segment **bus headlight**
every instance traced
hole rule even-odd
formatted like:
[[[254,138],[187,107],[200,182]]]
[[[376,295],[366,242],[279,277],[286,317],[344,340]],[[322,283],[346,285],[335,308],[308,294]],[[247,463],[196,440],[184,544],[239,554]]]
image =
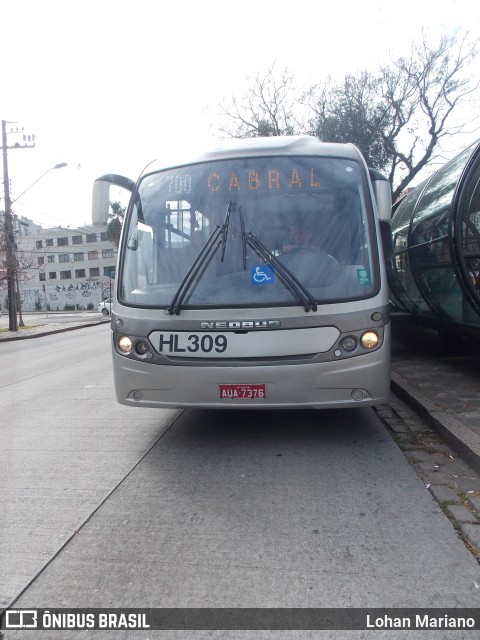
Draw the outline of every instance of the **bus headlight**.
[[[132,347],[132,343],[131,339],[127,336],[122,336],[117,339],[117,345],[120,351],[121,351],[126,354],[127,354],[131,351]]]
[[[368,349],[372,349],[378,346],[379,342],[379,338],[378,334],[374,331],[369,330],[364,333],[361,338],[361,343],[364,348]]]

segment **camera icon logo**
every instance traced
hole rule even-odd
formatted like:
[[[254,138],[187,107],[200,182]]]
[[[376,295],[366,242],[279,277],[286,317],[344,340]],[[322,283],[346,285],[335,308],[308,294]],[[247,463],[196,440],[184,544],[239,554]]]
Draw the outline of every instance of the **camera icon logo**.
[[[37,629],[37,610],[7,610],[5,613],[5,629]]]

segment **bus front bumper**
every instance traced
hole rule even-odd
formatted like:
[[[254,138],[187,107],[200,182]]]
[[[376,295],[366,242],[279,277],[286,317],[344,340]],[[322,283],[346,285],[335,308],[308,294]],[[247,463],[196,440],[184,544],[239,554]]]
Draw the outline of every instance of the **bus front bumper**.
[[[344,360],[292,365],[281,364],[258,366],[194,366],[178,365],[172,366],[154,365],[132,360],[113,353],[115,385],[118,403],[135,407],[178,408],[182,407],[231,409],[298,409],[354,407],[383,404],[388,401],[390,385],[390,353],[385,345],[374,352]]]

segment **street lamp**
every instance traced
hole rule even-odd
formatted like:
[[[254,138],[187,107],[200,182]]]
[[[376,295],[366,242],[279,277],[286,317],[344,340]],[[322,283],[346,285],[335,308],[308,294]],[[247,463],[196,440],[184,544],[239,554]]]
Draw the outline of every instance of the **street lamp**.
[[[6,134],[4,121],[2,121],[2,137],[4,181],[5,211],[6,260],[7,264],[7,277],[9,308],[9,331],[18,331],[17,314],[17,307],[16,295],[19,294],[19,288],[16,281],[17,275],[16,244],[14,234],[12,214],[11,206],[50,171],[68,166],[67,163],[60,163],[48,169],[28,187],[13,201],[10,198],[9,180],[8,173]]]
[[[57,169],[63,168],[68,166],[68,164],[64,162],[63,162],[53,166],[48,169],[38,178],[28,187],[16,198],[10,203],[12,205],[38,182],[48,173],[52,170]]]

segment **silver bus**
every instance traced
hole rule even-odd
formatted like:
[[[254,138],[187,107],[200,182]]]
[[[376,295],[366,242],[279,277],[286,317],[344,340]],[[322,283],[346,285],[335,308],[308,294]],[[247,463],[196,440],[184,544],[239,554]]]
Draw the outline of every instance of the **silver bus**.
[[[337,408],[386,403],[390,381],[390,315],[385,260],[390,258],[391,186],[381,174],[368,168],[357,148],[350,144],[323,143],[312,136],[229,140],[189,162],[167,167],[148,166],[136,182],[118,175],[104,175],[93,184],[93,224],[107,224],[111,184],[131,191],[121,234],[111,317],[115,390],[119,403],[139,407],[265,408]]]

